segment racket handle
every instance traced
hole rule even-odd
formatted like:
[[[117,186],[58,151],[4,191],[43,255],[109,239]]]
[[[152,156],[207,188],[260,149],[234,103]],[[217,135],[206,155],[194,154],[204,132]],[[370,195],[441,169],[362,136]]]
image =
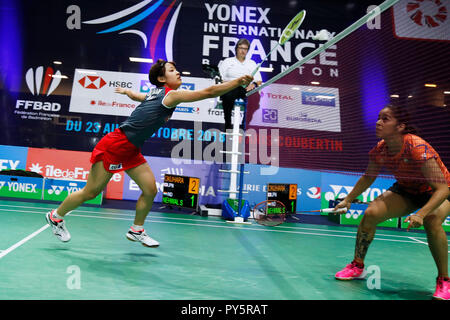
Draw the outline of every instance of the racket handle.
[[[325,213],[343,213],[347,212],[347,208],[339,208],[335,210],[337,211],[333,211],[336,209],[334,208],[327,208],[325,209],[321,209],[320,212]]]

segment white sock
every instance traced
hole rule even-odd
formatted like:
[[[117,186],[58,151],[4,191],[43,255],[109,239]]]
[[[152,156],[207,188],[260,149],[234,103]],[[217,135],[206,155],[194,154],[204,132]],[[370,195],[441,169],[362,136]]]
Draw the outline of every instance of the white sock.
[[[144,225],[137,225],[133,224],[132,227],[135,231],[140,231],[144,229],[143,226]]]
[[[54,211],[53,209],[52,218],[53,218],[57,220],[61,220],[65,218],[60,216],[59,216],[56,209]]]

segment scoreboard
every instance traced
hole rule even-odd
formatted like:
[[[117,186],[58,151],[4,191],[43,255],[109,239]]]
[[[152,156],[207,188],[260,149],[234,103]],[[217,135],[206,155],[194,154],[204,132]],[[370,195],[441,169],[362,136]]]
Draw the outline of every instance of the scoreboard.
[[[267,186],[267,201],[275,200],[280,202],[284,204],[285,208],[285,213],[296,213],[297,197],[297,184],[281,184],[269,183]]]
[[[180,207],[198,210],[198,200],[200,184],[200,179],[195,177],[181,176],[177,175],[165,174],[164,179],[163,190],[162,203],[167,205]]]

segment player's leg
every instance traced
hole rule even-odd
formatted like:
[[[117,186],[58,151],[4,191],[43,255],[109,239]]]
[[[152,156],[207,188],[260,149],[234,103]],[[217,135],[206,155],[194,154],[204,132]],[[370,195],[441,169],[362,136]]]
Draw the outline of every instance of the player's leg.
[[[156,247],[160,244],[155,240],[149,237],[145,232],[143,227],[146,218],[153,204],[154,199],[157,193],[156,181],[153,173],[147,162],[126,171],[126,173],[134,180],[141,190],[142,192],[136,203],[136,213],[134,222],[134,226],[131,227],[127,234],[127,238],[132,241],[140,241],[144,246],[151,247]]]
[[[353,261],[342,270],[335,274],[336,279],[341,280],[351,280],[357,278],[361,278],[365,276],[364,267],[364,260],[370,245],[374,238],[377,224],[392,218],[401,217],[415,210],[416,206],[408,199],[398,194],[388,190],[371,202],[365,211],[362,219],[359,225],[356,238],[354,257]]]
[[[111,178],[112,174],[104,169],[102,160],[92,165],[85,187],[80,190],[70,194],[60,205],[57,209],[51,211],[46,214],[46,218],[47,222],[51,227],[54,234],[58,239],[64,242],[69,241],[71,237],[66,227],[63,218],[67,213],[75,209],[85,202],[96,197],[104,189]]]
[[[78,191],[71,193],[60,205],[57,209],[57,214],[62,217],[63,217],[69,212],[75,209],[85,202],[89,200],[93,199],[99,195],[103,191],[110,180],[113,174],[105,169],[103,165],[103,161],[100,161],[92,165],[85,187]]]
[[[448,277],[448,247],[447,236],[442,226],[442,224],[446,218],[450,213],[450,202],[446,199],[439,207],[424,218],[424,227],[426,231],[428,244],[430,250],[438,270],[438,275],[437,280],[436,291],[433,296],[435,299],[450,299],[450,281]]]

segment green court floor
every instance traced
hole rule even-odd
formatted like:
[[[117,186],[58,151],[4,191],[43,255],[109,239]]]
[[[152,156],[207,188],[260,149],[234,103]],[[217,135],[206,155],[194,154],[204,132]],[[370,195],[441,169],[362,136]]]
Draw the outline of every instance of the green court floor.
[[[205,217],[173,213],[151,212],[146,223],[147,232],[161,243],[160,248],[148,248],[127,240],[125,235],[134,218],[134,211],[80,206],[65,219],[72,238],[69,243],[61,243],[55,238],[46,224],[44,214],[56,205],[37,203],[0,201],[0,299],[65,299],[94,299],[219,300],[302,300],[306,299],[333,300],[347,299],[368,300],[405,299],[430,300],[435,288],[436,270],[423,233],[388,230],[379,230],[368,254],[366,264],[371,272],[366,280],[343,282],[334,279],[334,274],[352,260],[356,227],[313,225],[298,223],[287,223],[277,227],[265,227],[254,223],[250,225],[236,225],[227,223],[219,217]]]

